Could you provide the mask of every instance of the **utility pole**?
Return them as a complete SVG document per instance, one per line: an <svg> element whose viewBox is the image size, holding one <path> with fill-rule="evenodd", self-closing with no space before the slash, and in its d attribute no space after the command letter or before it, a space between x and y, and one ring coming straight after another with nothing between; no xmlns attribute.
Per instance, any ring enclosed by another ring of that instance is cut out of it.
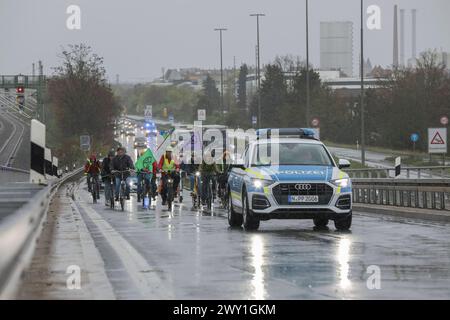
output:
<svg viewBox="0 0 450 320"><path fill-rule="evenodd" d="M361 88L360 96L361 118L361 160L362 166L365 166L365 117L364 94L364 0L361 0L361 28L360 32L361 38L361 57L360 66Z"/></svg>
<svg viewBox="0 0 450 320"><path fill-rule="evenodd" d="M306 0L306 113L306 117L305 121L306 123L306 127L310 127L310 83L309 62L309 5L308 0Z"/></svg>
<svg viewBox="0 0 450 320"><path fill-rule="evenodd" d="M256 17L257 27L257 64L256 69L257 67L256 74L257 85L258 95L258 120L257 122L258 128L261 128L261 95L260 91L261 87L260 85L261 83L260 62L260 45L259 24L259 18L265 16L265 14L257 13L255 14L250 14L250 16L255 17Z"/></svg>
<svg viewBox="0 0 450 320"><path fill-rule="evenodd" d="M221 100L222 118L224 119L225 112L224 103L224 90L223 71L223 39L222 35L223 31L227 31L227 29L225 28L215 28L214 31L219 31L220 37L220 63L221 83Z"/></svg>
<svg viewBox="0 0 450 320"><path fill-rule="evenodd" d="M43 91L44 85L43 66L42 61L39 60L38 63L38 96L37 94L38 100L38 109L41 109L41 120L45 125L45 107L43 101Z"/></svg>

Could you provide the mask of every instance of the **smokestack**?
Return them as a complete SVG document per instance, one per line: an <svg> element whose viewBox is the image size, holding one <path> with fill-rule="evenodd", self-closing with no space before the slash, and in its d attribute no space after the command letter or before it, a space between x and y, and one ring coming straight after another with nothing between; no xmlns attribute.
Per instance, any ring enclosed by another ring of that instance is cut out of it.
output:
<svg viewBox="0 0 450 320"><path fill-rule="evenodd" d="M416 46L416 15L417 11L416 9L412 9L412 57L414 61L417 57Z"/></svg>
<svg viewBox="0 0 450 320"><path fill-rule="evenodd" d="M403 66L405 65L405 11L406 10L402 9L400 11L400 65Z"/></svg>
<svg viewBox="0 0 450 320"><path fill-rule="evenodd" d="M397 11L398 7L396 4L394 7L394 31L393 38L393 67L396 68L397 68L399 64L398 47L398 30Z"/></svg>

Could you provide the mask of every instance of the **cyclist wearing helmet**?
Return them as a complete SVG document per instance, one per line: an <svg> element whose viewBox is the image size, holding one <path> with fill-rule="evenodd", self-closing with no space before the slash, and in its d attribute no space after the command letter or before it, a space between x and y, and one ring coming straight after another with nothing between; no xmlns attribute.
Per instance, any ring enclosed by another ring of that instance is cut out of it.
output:
<svg viewBox="0 0 450 320"><path fill-rule="evenodd" d="M179 165L175 161L173 155L173 148L169 146L166 150L165 155L161 156L158 167L162 171L162 175L161 179L162 183L162 190L161 195L163 202L162 204L165 205L166 204L167 192L164 187L164 183L167 178L167 175L170 171L170 174L173 178L173 182L174 182L173 186L174 190L177 190L180 178L178 174L176 174L179 169Z"/></svg>
<svg viewBox="0 0 450 320"><path fill-rule="evenodd" d="M99 161L97 159L95 154L92 154L85 164L84 172L87 176L88 191L91 192L92 188L92 179L97 179L97 181L101 170L101 166Z"/></svg>

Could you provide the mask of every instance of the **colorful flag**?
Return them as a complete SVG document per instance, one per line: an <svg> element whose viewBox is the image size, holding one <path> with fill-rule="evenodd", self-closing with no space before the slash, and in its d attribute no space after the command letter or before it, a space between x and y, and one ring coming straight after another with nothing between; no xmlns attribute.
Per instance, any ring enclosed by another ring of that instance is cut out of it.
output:
<svg viewBox="0 0 450 320"><path fill-rule="evenodd" d="M152 171L153 166L152 168L154 161L155 163L156 159L150 149L147 149L145 153L144 154L140 156L136 162L135 167L137 171L142 171L143 169L147 169L151 171Z"/></svg>

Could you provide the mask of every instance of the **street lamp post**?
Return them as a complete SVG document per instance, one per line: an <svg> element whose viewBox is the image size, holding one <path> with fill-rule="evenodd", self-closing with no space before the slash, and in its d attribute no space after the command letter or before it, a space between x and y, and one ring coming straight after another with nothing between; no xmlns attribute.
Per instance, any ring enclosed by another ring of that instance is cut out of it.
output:
<svg viewBox="0 0 450 320"><path fill-rule="evenodd" d="M228 30L225 28L215 28L214 31L219 31L220 35L220 58L221 86L221 102L222 116L223 118L225 113L224 102L224 94L223 67L223 49L222 32Z"/></svg>
<svg viewBox="0 0 450 320"><path fill-rule="evenodd" d="M261 103L260 86L261 82L260 73L260 46L259 25L259 18L265 16L265 14L257 13L255 14L250 14L250 16L255 17L256 17L257 27L257 56L256 77L257 81L258 97L258 120L257 122L258 128L261 128Z"/></svg>
<svg viewBox="0 0 450 320"><path fill-rule="evenodd" d="M306 113L305 117L306 127L309 127L310 123L310 84L309 63L309 5L308 0L306 0Z"/></svg>
<svg viewBox="0 0 450 320"><path fill-rule="evenodd" d="M360 67L361 89L360 95L361 119L361 162L364 167L366 159L365 154L365 117L364 94L364 0L361 0L361 29L360 33L361 37L361 56Z"/></svg>

